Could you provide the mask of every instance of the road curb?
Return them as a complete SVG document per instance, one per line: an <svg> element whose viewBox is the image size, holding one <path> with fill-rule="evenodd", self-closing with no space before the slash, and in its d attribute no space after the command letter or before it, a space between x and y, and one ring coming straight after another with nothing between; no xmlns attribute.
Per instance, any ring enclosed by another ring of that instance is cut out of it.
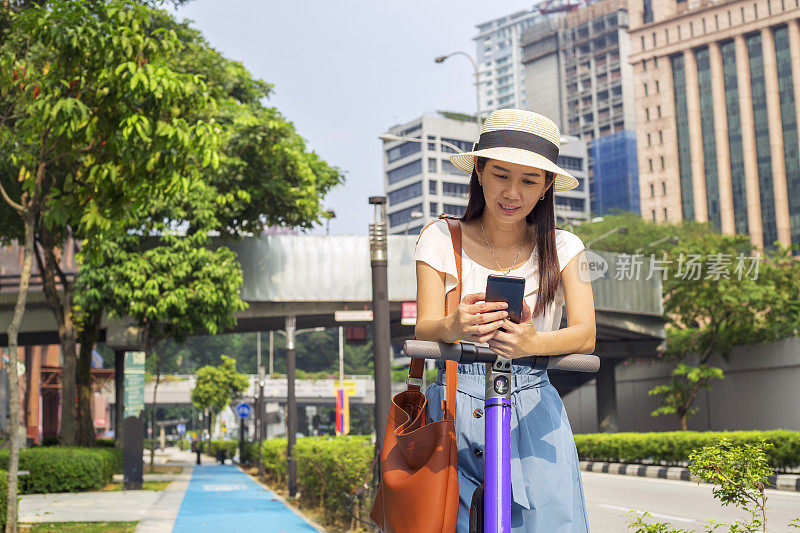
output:
<svg viewBox="0 0 800 533"><path fill-rule="evenodd" d="M631 476L700 482L700 478L692 475L687 467L669 467L654 465L646 465L619 463L591 461L580 461L580 467L583 471L599 473L607 473ZM800 475L788 474L768 475L768 483L770 487L779 490L800 492Z"/></svg>

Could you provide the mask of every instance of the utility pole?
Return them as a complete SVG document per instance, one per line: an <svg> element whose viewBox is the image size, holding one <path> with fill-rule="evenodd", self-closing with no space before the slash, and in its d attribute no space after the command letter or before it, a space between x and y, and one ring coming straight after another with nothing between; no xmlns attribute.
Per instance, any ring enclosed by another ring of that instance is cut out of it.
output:
<svg viewBox="0 0 800 533"><path fill-rule="evenodd" d="M293 456L293 449L296 440L297 426L297 410L295 392L295 375L296 363L295 344L296 318L293 316L288 316L285 321L286 346L287 364L287 411L286 415L287 425L287 472L289 497L294 498L296 493L297 485L297 475L296 462Z"/></svg>
<svg viewBox="0 0 800 533"><path fill-rule="evenodd" d="M387 229L386 196L374 196L369 198L369 203L375 206L374 213L374 223L369 225L371 267L372 273L373 340L374 373L375 385L375 409L376 450L382 446L391 398L390 352L390 324L388 294L387 261Z"/></svg>
<svg viewBox="0 0 800 533"><path fill-rule="evenodd" d="M344 378L343 356L344 356L343 330L343 326L338 326L339 340L339 370L340 388L344 388L343 384Z"/></svg>
<svg viewBox="0 0 800 533"><path fill-rule="evenodd" d="M270 330L269 351L269 375L272 375L274 373L273 360L273 354L274 336L274 332Z"/></svg>
<svg viewBox="0 0 800 533"><path fill-rule="evenodd" d="M257 331L257 366L258 394L256 400L255 433L255 437L258 447L258 466L259 476L264 474L262 451L262 446L265 432L264 429L264 420L263 415L265 410L263 394L265 382L264 369L262 364L261 349L261 334Z"/></svg>

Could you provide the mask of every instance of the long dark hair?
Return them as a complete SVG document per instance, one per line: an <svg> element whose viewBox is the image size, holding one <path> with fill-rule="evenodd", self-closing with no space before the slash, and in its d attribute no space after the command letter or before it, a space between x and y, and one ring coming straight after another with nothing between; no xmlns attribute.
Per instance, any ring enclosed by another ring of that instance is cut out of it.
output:
<svg viewBox="0 0 800 533"><path fill-rule="evenodd" d="M554 301L560 280L560 273L556 249L555 236L554 195L552 184L555 178L555 173L545 170L545 181L548 186L543 200L539 201L526 217L526 223L535 225L535 243L538 254L539 280L539 289L535 307L532 311L532 316L536 317L543 312L547 305ZM469 186L469 198L465 213L460 220L464 222L470 221L481 217L483 213L486 203L482 188L478 180L477 169L482 172L488 159L479 156L473 170Z"/></svg>

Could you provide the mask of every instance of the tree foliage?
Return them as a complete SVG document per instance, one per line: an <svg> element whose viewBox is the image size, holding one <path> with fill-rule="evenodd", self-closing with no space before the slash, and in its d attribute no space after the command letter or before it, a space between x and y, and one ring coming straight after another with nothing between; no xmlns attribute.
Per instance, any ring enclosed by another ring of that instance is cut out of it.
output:
<svg viewBox="0 0 800 533"><path fill-rule="evenodd" d="M654 387L647 392L649 396L660 396L660 407L652 412L652 416L675 414L679 419L681 430L688 430L687 419L697 412L697 407L693 407L694 400L701 389L710 389L712 380L724 379L724 374L721 368L701 364L695 367L682 362L673 369L669 383Z"/></svg>
<svg viewBox="0 0 800 533"><path fill-rule="evenodd" d="M3 182L12 198L24 191L40 195L41 225L61 237L69 231L90 245L123 229L154 198L166 198L185 192L206 166L218 163L218 127L209 121L187 120L187 116L214 104L201 77L172 70L170 61L183 47L174 32L152 26L149 9L135 3L62 1L50 3L46 8L31 8L13 16L13 24L0 53L0 147Z"/></svg>
<svg viewBox="0 0 800 533"><path fill-rule="evenodd" d="M793 260L789 250L778 245L759 256L746 235L722 235L705 224L689 221L673 224L653 224L632 213L604 216L601 222L575 226L574 231L587 243L615 228L626 227L628 234L613 233L595 243L593 248L625 254L642 261L641 276L647 275L652 259L666 268L663 275L664 315L667 320L665 354L677 362L669 383L651 389L650 395L659 396L661 404L653 415L676 414L682 428L686 429L686 419L696 411L692 406L699 390L710 387L712 380L723 379L722 369L707 365L714 354L728 359L734 346L765 342L796 335L800 329L800 262Z"/></svg>
<svg viewBox="0 0 800 533"><path fill-rule="evenodd" d="M104 242L116 240L154 201L162 203L192 190L204 167L218 165L218 127L211 121L198 118L200 109L213 108L213 102L201 77L171 69L170 60L183 49L175 32L153 25L152 9L131 1L89 2L62 0L44 5L23 6L18 12L4 11L5 19L11 23L0 45L0 192L5 197L0 216L14 209L33 218L36 257L43 277L44 291L58 325L64 363L62 389L65 398L74 398L76 378L84 377L84 394L78 397L85 418L89 417L88 345L85 351L84 372L77 373L76 325L73 321L73 282L59 269L59 250L69 235L80 242L80 255L92 261L100 260ZM62 402L61 437L69 445L76 440L74 402ZM5 221L0 229L5 239L19 239L22 224ZM86 322L99 330L99 317Z"/></svg>
<svg viewBox="0 0 800 533"><path fill-rule="evenodd" d="M246 375L237 372L235 360L225 355L220 355L222 362L217 366L206 365L197 371L195 386L192 391L192 402L195 407L201 410L211 410L218 412L228 406L233 398L248 388L248 379Z"/></svg>
<svg viewBox="0 0 800 533"><path fill-rule="evenodd" d="M750 516L749 520L735 522L740 531L767 531L766 497L767 476L773 474L766 451L772 445L763 442L756 444L733 445L723 437L715 444L696 451L690 456L690 471L704 481L714 484L713 495L724 507L731 504L747 512Z"/></svg>
<svg viewBox="0 0 800 533"><path fill-rule="evenodd" d="M155 348L170 366L164 367L165 372L192 374L200 367L216 362L222 352L237 360L237 368L246 373L256 374L257 346L256 333L231 333L217 336L197 336L189 337L181 343L166 339ZM338 376L338 332L336 328L330 328L320 332L310 332L298 334L296 344L297 375L309 373L316 375L328 374ZM344 342L344 370L346 374L372 375L372 342L370 334L367 341L359 344ZM286 355L285 338L277 332L274 336L274 373L286 374ZM264 331L261 335L262 363L266 368L269 354L269 333Z"/></svg>

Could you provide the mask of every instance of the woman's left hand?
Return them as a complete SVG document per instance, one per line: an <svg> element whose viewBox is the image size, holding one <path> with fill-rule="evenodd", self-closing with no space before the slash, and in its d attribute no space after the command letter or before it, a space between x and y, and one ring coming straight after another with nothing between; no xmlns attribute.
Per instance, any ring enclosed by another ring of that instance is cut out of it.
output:
<svg viewBox="0 0 800 533"><path fill-rule="evenodd" d="M507 319L503 321L502 327L506 331L496 330L494 336L488 343L489 348L499 355L512 359L516 357L522 357L535 355L538 349L538 334L533 323L530 307L523 301L522 321L518 324Z"/></svg>

